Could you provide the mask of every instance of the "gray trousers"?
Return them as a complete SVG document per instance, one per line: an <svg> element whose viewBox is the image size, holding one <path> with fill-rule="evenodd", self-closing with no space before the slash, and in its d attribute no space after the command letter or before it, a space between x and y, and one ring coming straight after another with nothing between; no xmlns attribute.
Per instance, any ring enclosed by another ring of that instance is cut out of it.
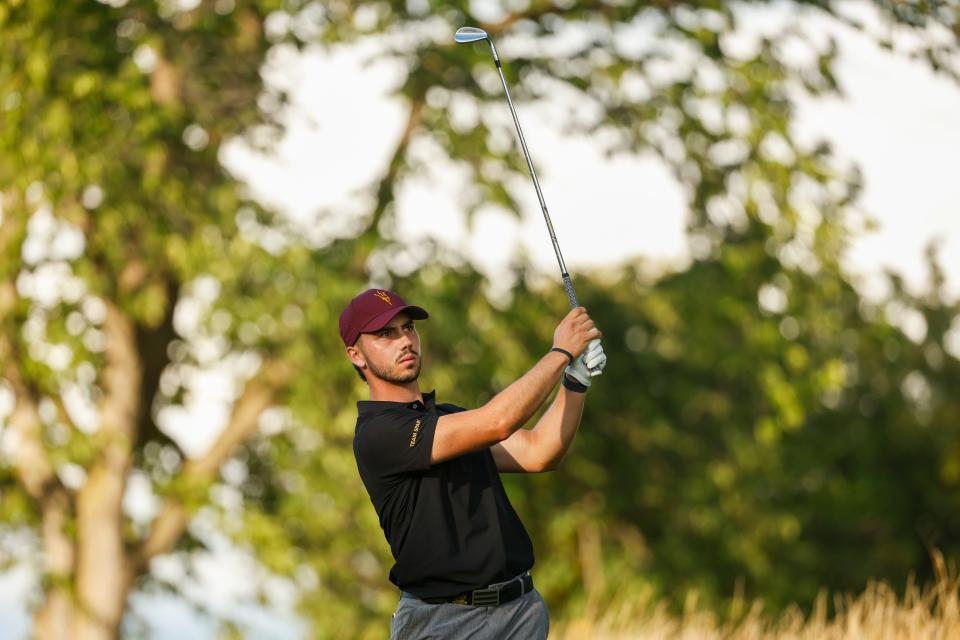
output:
<svg viewBox="0 0 960 640"><path fill-rule="evenodd" d="M472 606L450 603L430 604L404 593L392 618L390 640L546 640L549 628L549 610L538 590L534 589L519 598L495 607Z"/></svg>

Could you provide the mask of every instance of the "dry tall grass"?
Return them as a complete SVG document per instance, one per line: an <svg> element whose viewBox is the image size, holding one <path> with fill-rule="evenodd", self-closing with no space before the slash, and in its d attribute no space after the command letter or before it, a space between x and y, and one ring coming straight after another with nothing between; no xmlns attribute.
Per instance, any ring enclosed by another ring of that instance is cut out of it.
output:
<svg viewBox="0 0 960 640"><path fill-rule="evenodd" d="M901 600L890 586L883 583L871 583L861 595L835 598L836 614L828 617L827 596L822 594L808 617L796 607L775 618L764 615L760 603L755 603L732 623L723 623L715 613L698 610L695 602L689 602L683 615L672 615L664 605L641 596L598 615L591 615L554 626L550 636L551 640L615 639L670 640L935 640L960 639L960 603L956 570L948 568L941 554L933 553L933 559L938 578L934 584L922 588L910 581ZM734 614L745 603L734 603Z"/></svg>

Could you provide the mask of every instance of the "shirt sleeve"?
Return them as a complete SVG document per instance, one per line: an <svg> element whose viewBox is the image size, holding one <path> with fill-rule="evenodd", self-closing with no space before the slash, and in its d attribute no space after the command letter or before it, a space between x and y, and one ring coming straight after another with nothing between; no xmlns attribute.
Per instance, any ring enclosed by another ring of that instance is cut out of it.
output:
<svg viewBox="0 0 960 640"><path fill-rule="evenodd" d="M365 466L379 475L386 476L429 470L432 445L438 420L438 416L428 413L404 412L400 414L390 412L382 415L366 425L358 435L357 454Z"/></svg>

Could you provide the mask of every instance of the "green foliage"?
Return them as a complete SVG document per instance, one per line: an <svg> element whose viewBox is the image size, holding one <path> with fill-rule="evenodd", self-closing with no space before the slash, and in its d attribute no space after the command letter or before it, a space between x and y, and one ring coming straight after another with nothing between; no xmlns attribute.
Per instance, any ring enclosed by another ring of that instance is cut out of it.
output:
<svg viewBox="0 0 960 640"><path fill-rule="evenodd" d="M603 586L610 597L630 582L653 583L664 597L695 589L717 604L732 596L739 579L748 597L761 597L777 608L792 602L811 603L820 588L859 591L870 576L902 585L908 573L930 578L929 548L957 553L951 516L960 496L955 478L942 473L954 464L958 402L949 394L960 373L958 359L943 354L945 318L955 317L959 309L932 296L921 302L900 291L880 307L864 302L840 276L822 271L813 276L780 267L772 256L746 269L729 269L724 260L743 248L725 244L719 256L647 287L626 269L615 283L590 287L584 299L605 328L607 351L624 356L611 362L602 384L592 390L576 452L577 457L603 464L567 464L558 472L557 497L536 496L545 516L534 531L550 531L550 505L569 505L571 492L584 502L582 527L600 526L603 552L596 559L610 577ZM890 325L882 310L901 306L921 312L929 327L923 339L915 343ZM771 280L785 286L788 303L773 313L758 303L758 289ZM566 564L560 574L585 576L582 556L551 553L551 561ZM540 548L554 548L549 535ZM636 393L622 392L628 380Z"/></svg>
<svg viewBox="0 0 960 640"><path fill-rule="evenodd" d="M477 407L529 367L545 351L566 303L558 283L546 288L520 259L508 302L491 303L482 277L449 247L418 247L416 269L398 269L393 258L404 249L391 234L392 200L406 177L430 169L407 152L411 140L423 142L462 167L472 182L461 201L468 217L484 204L518 211L510 180L525 173L485 45L456 47L449 35L461 24L482 24L506 50L520 44L505 69L518 102L573 96L564 128L590 134L610 153L655 154L670 166L687 194L692 265L678 273L652 274L642 262L577 278L578 293L604 331L610 366L590 392L582 431L559 472L506 480L537 547L537 583L559 617L588 601L651 589L678 606L690 588L718 607L740 587L778 607L793 601L809 604L819 588L859 590L869 576L901 583L910 571L925 576L929 546L956 555L960 474L958 360L944 348L959 308L944 300L937 271L925 296L911 296L897 283L883 303L864 301L839 265L845 245L858 229L849 213L861 187L856 169L841 166L825 143L806 148L792 139L793 99L841 91L833 72L837 49L792 24L745 52L729 45L739 14L727 3L530 3L477 16L473 3L217 1L180 11L175 3L15 2L0 5L0 331L0 382L11 364L41 406L43 445L53 465L93 466L111 442L80 428L63 403L66 385L76 385L94 406L102 397L104 304L117 308L133 323L143 370L132 462L161 497L177 497L193 513L205 508L235 543L252 549L265 567L294 581L316 637L382 637L397 595L385 580L391 557L355 468L351 445L356 401L366 393L343 354L335 323L344 303L369 282L393 286L432 312L422 327L426 365L422 384L445 401ZM265 148L279 133L286 96L262 85L260 66L271 47L312 43L329 47L386 35L384 52L407 69L397 92L411 116L385 174L370 185L371 208L358 235L311 247L294 224L250 201L217 161L222 144L236 135ZM195 373L225 363L236 364L238 391L280 370L259 429L212 479L183 477L186 454L157 426L159 412L186 405ZM957 8L943 4L876 3L881 23L919 36L914 54L955 77ZM10 461L0 457L0 520L3 530L38 525L39 507L17 483ZM26 249L30 236L79 233L83 248L71 254ZM53 303L22 282L52 271L71 281ZM848 21L829 2L791 4L793 11L823 12ZM802 42L812 54L802 63L786 58L783 42ZM904 316L922 319L923 335L908 339L899 327ZM188 531L177 548L187 555L203 547ZM142 538L146 523L125 523L131 546ZM70 351L66 364L52 355L62 346ZM560 57L549 45L572 42Z"/></svg>

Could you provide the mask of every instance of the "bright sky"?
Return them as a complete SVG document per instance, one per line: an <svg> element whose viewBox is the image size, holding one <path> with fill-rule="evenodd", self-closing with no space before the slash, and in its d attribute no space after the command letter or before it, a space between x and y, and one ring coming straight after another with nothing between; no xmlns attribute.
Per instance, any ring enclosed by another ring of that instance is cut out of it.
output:
<svg viewBox="0 0 960 640"><path fill-rule="evenodd" d="M834 33L842 43L838 78L847 91L846 98L801 102L796 130L802 140L822 135L833 142L836 154L861 166L867 183L860 205L880 222L880 230L855 242L847 261L852 271L868 276L890 267L902 273L914 286L926 282L923 249L932 238L941 241L939 255L954 295L960 294L960 182L955 178L960 158L960 86L931 72L927 66L880 49L864 35L812 15L804 21L814 31ZM223 155L229 166L249 183L256 195L299 219L308 220L313 212L326 206L354 212L361 205L353 194L382 172L403 126L404 108L389 96L399 71L386 62L363 65L355 50L342 49L329 56L311 54L298 59L280 59L283 73L295 90L296 116L275 157L261 157L234 147ZM681 265L687 257L683 228L686 209L677 185L662 163L650 157L605 159L587 137L565 136L550 126L550 114L541 108L518 104L518 112L566 262L572 272L637 256ZM430 175L410 182L400 191L397 204L398 230L410 243L425 236L436 237L461 250L493 277L501 276L520 246L547 273L556 273L556 263L531 182L518 182L523 208L522 222L498 210L484 210L468 231L458 197L462 181L455 168L433 162ZM795 16L783 8L750 10L745 14L747 31L767 33ZM501 56L508 65L510 48L500 45ZM509 119L505 100L502 114Z"/></svg>
<svg viewBox="0 0 960 640"><path fill-rule="evenodd" d="M880 221L881 230L856 242L847 258L850 269L867 277L889 267L902 272L912 284L924 283L923 248L933 238L941 242L939 256L948 273L950 291L960 296L960 181L956 174L960 159L960 87L930 72L926 66L880 50L863 35L820 19L806 19L812 28L835 33L840 41L839 79L848 92L844 99L802 103L796 130L800 137L823 136L831 140L838 155L860 164L867 184L860 204ZM355 193L382 171L399 134L404 116L402 107L388 96L399 71L385 63L362 65L357 51L343 49L329 56L313 54L275 60L296 87L294 116L288 134L273 157L261 157L234 146L224 153L224 160L262 200L306 221L320 207L338 207L351 212L363 208ZM687 260L683 230L685 210L679 189L663 165L652 158L604 159L588 138L564 136L549 126L549 115L532 106L518 105L519 115L570 272L641 256L673 265ZM531 184L518 182L524 211L522 221L491 209L480 214L471 230L466 229L458 196L460 178L454 168L435 165L430 176L406 184L397 198L398 230L406 240L432 236L460 249L495 279L521 247L545 273L555 274L557 266ZM225 373L212 369L196 383L210 387L190 409L191 419L172 420L184 427L173 432L189 452L203 451L226 419L225 400L231 396ZM210 636L214 629L181 601L159 596L138 596L132 606L161 639ZM211 575L189 588L214 611L231 611L227 591L217 591L216 583L243 583L237 572L253 575L252 560L222 545L209 559ZM0 576L0 640L21 637L29 626L22 602L34 578L21 569ZM298 636L290 611L228 613L247 624L253 638L282 638ZM748 29L765 31L794 17L780 9L750 9ZM508 65L510 48L500 47L500 54Z"/></svg>

